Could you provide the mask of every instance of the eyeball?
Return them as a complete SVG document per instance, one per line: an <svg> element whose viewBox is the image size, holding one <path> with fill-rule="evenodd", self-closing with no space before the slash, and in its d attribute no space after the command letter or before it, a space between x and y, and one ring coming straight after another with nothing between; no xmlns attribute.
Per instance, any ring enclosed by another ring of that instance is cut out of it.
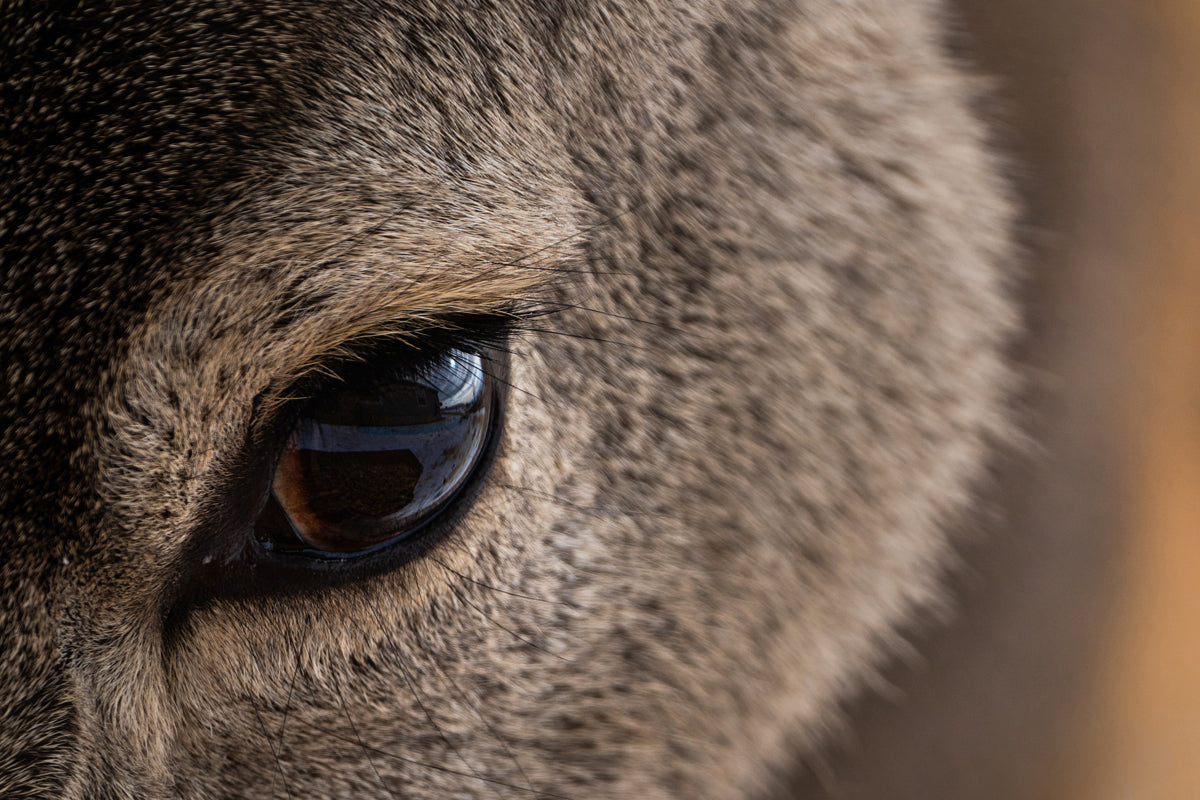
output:
<svg viewBox="0 0 1200 800"><path fill-rule="evenodd" d="M346 380L333 384L303 407L278 459L267 503L255 526L256 537L265 549L342 556L364 553L405 538L443 511L466 483L485 451L494 414L494 383L480 355L451 348L418 367L400 363L359 365Z"/></svg>

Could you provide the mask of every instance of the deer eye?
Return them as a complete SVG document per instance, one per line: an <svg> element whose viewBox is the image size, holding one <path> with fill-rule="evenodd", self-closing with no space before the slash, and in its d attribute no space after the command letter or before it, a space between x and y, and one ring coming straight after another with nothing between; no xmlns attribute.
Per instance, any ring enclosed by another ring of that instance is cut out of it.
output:
<svg viewBox="0 0 1200 800"><path fill-rule="evenodd" d="M407 537L446 508L471 475L486 447L494 413L494 381L479 354L449 348L416 367L401 361L363 363L327 386L302 408L277 461L267 503L255 524L255 536L265 550L346 557L367 552Z"/></svg>

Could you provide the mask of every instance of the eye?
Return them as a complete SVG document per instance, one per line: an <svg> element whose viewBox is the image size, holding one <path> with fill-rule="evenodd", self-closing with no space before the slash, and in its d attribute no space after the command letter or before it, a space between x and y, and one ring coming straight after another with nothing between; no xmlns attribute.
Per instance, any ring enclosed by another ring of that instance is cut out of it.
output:
<svg viewBox="0 0 1200 800"><path fill-rule="evenodd" d="M263 549L323 556L348 556L368 552L405 538L446 509L470 477L487 445L494 414L494 382L480 354L449 348L416 367L402 359L375 359L356 366L331 383L301 409L275 466L267 503L255 524L255 535Z"/></svg>

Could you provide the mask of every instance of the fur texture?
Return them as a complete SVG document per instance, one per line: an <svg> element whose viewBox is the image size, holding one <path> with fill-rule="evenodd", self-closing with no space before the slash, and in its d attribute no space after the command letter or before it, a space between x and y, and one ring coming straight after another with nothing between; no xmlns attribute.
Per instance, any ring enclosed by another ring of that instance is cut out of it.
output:
<svg viewBox="0 0 1200 800"><path fill-rule="evenodd" d="M1008 372L1002 353L1015 321L1006 290L1011 208L968 106L972 84L944 55L936 3L877 0L730 3L208 2L17 3L0 13L3 95L0 496L5 558L0 565L0 794L8 798L747 797L771 789L774 772L818 745L840 702L870 676L913 611L936 601L949 517L961 511L1002 424ZM513 338L503 436L479 492L428 554L399 568L328 589L172 605L196 542L205 541L258 425L294 382L365 337L406 337L463 313L505 313L530 302L558 310Z"/></svg>

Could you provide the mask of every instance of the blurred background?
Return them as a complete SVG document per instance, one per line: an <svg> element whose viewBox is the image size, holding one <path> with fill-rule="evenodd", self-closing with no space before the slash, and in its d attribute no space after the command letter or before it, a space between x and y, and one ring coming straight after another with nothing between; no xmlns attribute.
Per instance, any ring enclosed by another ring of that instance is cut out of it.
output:
<svg viewBox="0 0 1200 800"><path fill-rule="evenodd" d="M1000 76L1018 151L1027 157L1030 171L1025 177L1037 264L1043 294L1054 306L1041 308L1043 326L1064 325L1059 346L1077 336L1094 340L1067 346L1083 363L1058 372L1074 386L1109 394L1107 400L1075 396L1070 387L1058 387L1059 396L1084 426L1101 425L1098 459L1112 460L1112 474L1099 479L1112 490L1115 538L1097 568L1110 571L1111 598L1088 646L1092 655L1071 688L1062 748L1033 789L1039 800L1200 799L1200 0L1046 0L1038 3L963 0L968 31L987 70Z"/></svg>
<svg viewBox="0 0 1200 800"><path fill-rule="evenodd" d="M993 87L982 113L999 123L997 136L1025 209L1021 232L1029 267L1024 286L1029 332L1016 353L1024 367L1030 451L999 465L983 505L992 511L982 536L969 536L954 578L957 606L949 618L911 630L912 649L868 695L847 707L848 724L827 753L813 760L792 788L793 796L863 800L1200 800L1200 0L951 0L961 21L953 49L979 65Z"/></svg>
<svg viewBox="0 0 1200 800"><path fill-rule="evenodd" d="M1054 493L1064 525L1082 526L1095 548L1081 558L1095 577L1099 598L1058 598L1066 607L1050 613L1068 624L1077 611L1076 652L1084 656L1062 685L1063 716L1047 746L1053 749L1043 771L1014 792L1042 800L1200 800L1200 0L960 0L968 49L999 82L1000 112L1011 128L1004 136L1022 165L1018 179L1028 203L1028 236L1034 271L1030 297L1035 331L1027 359L1040 374L1042 441L1074 487Z"/></svg>
<svg viewBox="0 0 1200 800"><path fill-rule="evenodd" d="M1062 386L1049 387L1082 440L1065 448L1095 461L1079 480L1111 496L1088 501L1086 486L1075 502L1095 502L1114 516L1096 526L1104 555L1093 567L1106 575L1108 596L1092 606L1103 612L1084 645L1087 658L1068 686L1062 744L1033 786L1037 800L1200 799L1200 0L962 0L967 29L987 70L999 76L1017 150L1028 162L1024 188L1029 198L1041 323L1057 353L1034 352L1033 362L1053 366Z"/></svg>

